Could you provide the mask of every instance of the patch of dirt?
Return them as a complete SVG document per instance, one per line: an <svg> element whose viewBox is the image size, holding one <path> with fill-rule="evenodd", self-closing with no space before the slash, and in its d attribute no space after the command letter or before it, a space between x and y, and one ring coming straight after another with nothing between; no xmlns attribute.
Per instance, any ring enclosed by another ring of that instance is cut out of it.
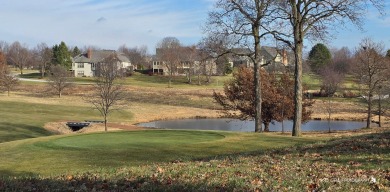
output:
<svg viewBox="0 0 390 192"><path fill-rule="evenodd" d="M100 123L92 123L88 126L81 129L77 131L73 131L66 125L67 121L61 121L59 122L50 122L45 124L44 127L45 129L50 131L54 133L61 134L83 133L100 132L104 132L105 130L104 124ZM144 130L147 128L140 127L133 125L128 124L112 123L108 123L107 126L108 131L117 131L122 130L133 131L140 130Z"/></svg>

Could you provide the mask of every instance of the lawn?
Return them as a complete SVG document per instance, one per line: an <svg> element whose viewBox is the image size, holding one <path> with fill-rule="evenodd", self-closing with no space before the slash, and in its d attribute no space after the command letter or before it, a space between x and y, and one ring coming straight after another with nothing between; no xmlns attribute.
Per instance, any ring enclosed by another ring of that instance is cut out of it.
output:
<svg viewBox="0 0 390 192"><path fill-rule="evenodd" d="M326 136L313 136L297 138L276 133L246 133L207 131L161 130L122 131L103 133L77 133L65 135L56 135L42 128L46 122L67 121L82 121L88 119L99 120L101 116L77 96L67 95L62 98L48 97L42 98L33 93L17 92L10 97L0 95L0 191L325 191L390 191L390 133L387 129L359 136L350 136L329 140L334 134L318 134ZM170 118L179 116L185 118L196 113L204 115L210 111L203 108L214 108L210 99L213 89L221 89L224 81L228 80L231 76L214 78L214 82L210 85L199 86L187 84L185 77L177 77L172 89L166 89L167 77L135 75L126 79L127 89L134 93L131 97L132 103L126 109L113 113L109 120L113 122L133 123L137 121ZM309 89L319 89L320 82L316 76L305 76L305 82L309 83ZM79 78L75 80L84 83L92 82L93 78ZM335 99L342 102L348 101L344 99ZM29 78L38 78L32 74ZM347 84L353 80L347 78ZM162 100L151 100L157 97Z"/></svg>
<svg viewBox="0 0 390 192"><path fill-rule="evenodd" d="M0 143L9 141L53 135L54 134L42 128L46 122L64 121L82 121L90 119L101 119L101 118L97 110L93 110L91 107L84 105L84 106L74 101L56 98L37 98L25 99L28 97L17 97L12 96L13 100L6 100L10 98L4 96L0 101ZM132 114L125 110L119 112L113 113L111 120L116 121L120 120L125 121L132 118Z"/></svg>
<svg viewBox="0 0 390 192"><path fill-rule="evenodd" d="M227 80L231 79L233 75L221 76L211 76L211 83L205 83L206 78L203 74L201 77L201 85L198 85L198 76L192 76L192 82L193 83L189 84L186 76L180 76L174 76L172 80L172 87L176 88L187 89L203 87L208 88L221 88ZM155 75L150 76L136 72L131 76L125 78L120 82L126 85L135 85L141 87L168 87L169 76ZM83 84L89 84L94 83L94 77L77 77L73 79L76 83ZM28 71L21 76L22 78L33 79L41 79L40 73L33 71Z"/></svg>
<svg viewBox="0 0 390 192"><path fill-rule="evenodd" d="M0 174L4 176L33 176L42 175L46 176L73 173L115 169L126 166L132 167L136 166L167 162L180 161L186 162L198 159L212 159L218 156L223 156L242 153L250 153L284 147L290 147L299 144L303 144L312 143L319 139L309 138L294 138L287 136L280 136L273 134L259 134L201 131L154 130L147 130L143 131L137 131L84 134L46 137L9 142L0 145L0 163Z"/></svg>

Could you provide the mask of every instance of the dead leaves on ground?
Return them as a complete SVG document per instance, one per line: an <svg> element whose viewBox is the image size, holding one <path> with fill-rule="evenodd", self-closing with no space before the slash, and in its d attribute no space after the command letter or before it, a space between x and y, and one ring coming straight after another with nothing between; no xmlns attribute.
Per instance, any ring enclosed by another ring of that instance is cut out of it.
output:
<svg viewBox="0 0 390 192"><path fill-rule="evenodd" d="M300 147L276 150L249 155L235 155L203 161L183 162L179 161L136 167L121 168L100 173L88 173L77 175L72 174L47 178L13 178L0 180L0 191L14 190L29 191L44 191L48 189L64 191L390 191L390 131L363 136L353 137Z"/></svg>

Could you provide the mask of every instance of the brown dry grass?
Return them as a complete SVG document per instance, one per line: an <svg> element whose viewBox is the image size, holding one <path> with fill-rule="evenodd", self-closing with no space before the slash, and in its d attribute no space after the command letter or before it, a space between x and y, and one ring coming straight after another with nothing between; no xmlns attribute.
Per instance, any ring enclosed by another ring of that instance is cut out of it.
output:
<svg viewBox="0 0 390 192"><path fill-rule="evenodd" d="M174 98L178 96L201 102L211 98L213 90L203 88L186 90L171 88L155 88L131 86L126 86L125 90L129 93L135 92L140 97L145 94L145 98L138 98L136 102L129 101L131 104L125 110L131 111L134 115L133 119L125 122L111 122L108 129L112 131L124 129L129 130L137 130L141 128L133 126L138 123L169 119L176 119L195 118L199 117L206 118L215 118L220 116L219 110L214 110L209 107L202 108L198 107L172 105L164 103L149 103L147 95L162 96ZM12 93L10 97L2 97L2 100L9 101L20 101L34 103L55 105L90 106L84 101L81 96L93 89L90 85L76 86L65 92L62 98L59 98L54 95L48 95L45 91L44 85L26 85L19 87L18 91ZM348 102L331 102L332 113L331 120L353 120L362 121L366 119L365 107L359 104ZM318 99L310 109L313 111L312 118L319 119L328 119L327 105L329 104ZM64 134L71 133L63 121L61 122L49 122L45 124L45 128L51 131ZM104 131L104 127L98 124L94 124L80 131L85 132ZM390 117L384 117L384 126L390 126ZM373 117L373 120L377 120L377 117Z"/></svg>

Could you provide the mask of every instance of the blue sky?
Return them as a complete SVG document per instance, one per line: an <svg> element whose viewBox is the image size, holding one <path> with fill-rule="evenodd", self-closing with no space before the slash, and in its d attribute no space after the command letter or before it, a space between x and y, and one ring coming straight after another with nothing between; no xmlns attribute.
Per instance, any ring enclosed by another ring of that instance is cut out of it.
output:
<svg viewBox="0 0 390 192"><path fill-rule="evenodd" d="M115 49L124 44L131 47L144 45L148 46L149 52L153 53L156 45L162 38L169 36L177 37L183 43L188 45L197 43L203 35L201 27L207 18L207 12L211 10L215 0L65 0L0 0L0 40L10 43L17 41L27 44L31 48L42 42L47 43L50 47L63 41L70 46L94 46L104 49ZM369 37L377 42L381 41L385 44L386 48L390 48L390 16L381 17L371 10L366 16L365 32L358 31L354 26L346 30L341 30L330 39L328 45L332 47L338 47L347 46L351 48L357 46L362 38ZM384 11L389 12L389 2ZM307 47L311 47L314 42L308 42Z"/></svg>

